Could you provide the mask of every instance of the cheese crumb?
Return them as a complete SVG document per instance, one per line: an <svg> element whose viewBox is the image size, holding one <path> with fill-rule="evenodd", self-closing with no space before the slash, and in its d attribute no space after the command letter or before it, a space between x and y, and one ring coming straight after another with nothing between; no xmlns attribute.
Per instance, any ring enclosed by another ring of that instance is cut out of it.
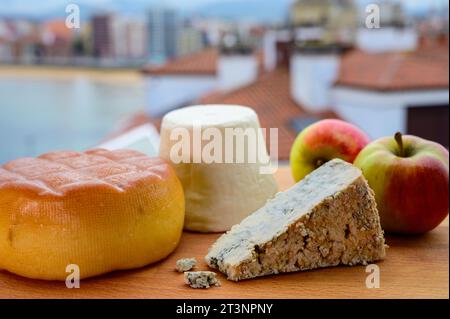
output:
<svg viewBox="0 0 450 319"><path fill-rule="evenodd" d="M221 286L221 285L220 281L216 278L216 273L209 271L198 271L194 272L185 272L184 275L184 280L186 284L193 288L209 288L212 286L217 286L217 287Z"/></svg>
<svg viewBox="0 0 450 319"><path fill-rule="evenodd" d="M175 267L178 272L185 272L191 270L196 266L197 262L195 258L182 258L184 259L179 259L176 263L176 267Z"/></svg>

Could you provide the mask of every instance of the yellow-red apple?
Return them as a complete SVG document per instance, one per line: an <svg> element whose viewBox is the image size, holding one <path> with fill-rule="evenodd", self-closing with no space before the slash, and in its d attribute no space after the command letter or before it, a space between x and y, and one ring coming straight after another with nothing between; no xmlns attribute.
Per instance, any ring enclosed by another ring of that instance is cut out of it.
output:
<svg viewBox="0 0 450 319"><path fill-rule="evenodd" d="M365 147L355 160L354 165L360 168L374 191L380 216L382 227L388 232L408 234L415 234L427 232L439 225L448 214L449 190L449 151L437 143L414 136L397 134L393 137L386 137L376 140Z"/></svg>
<svg viewBox="0 0 450 319"><path fill-rule="evenodd" d="M335 158L339 158L348 162L352 163L358 154L369 142L369 138L365 133L355 126L349 123L340 120L332 119L325 119L317 122L305 128L297 137L291 149L290 158L290 163L293 176L296 181L303 179L308 174L326 162Z"/></svg>

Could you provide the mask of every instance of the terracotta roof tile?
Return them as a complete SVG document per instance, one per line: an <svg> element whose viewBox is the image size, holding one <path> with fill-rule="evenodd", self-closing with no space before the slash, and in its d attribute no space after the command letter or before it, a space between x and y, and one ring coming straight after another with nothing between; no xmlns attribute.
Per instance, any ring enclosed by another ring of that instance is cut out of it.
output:
<svg viewBox="0 0 450 319"><path fill-rule="evenodd" d="M356 50L351 51L343 56L339 76L336 82L337 86L352 86L366 89L386 91L448 88L449 84L449 55L448 47L443 46L438 49L422 49L412 52L397 52L372 54Z"/></svg>
<svg viewBox="0 0 450 319"><path fill-rule="evenodd" d="M280 160L288 160L291 146L297 134L291 126L291 120L297 118L315 116L319 118L333 117L337 117L335 113L330 112L318 114L313 114L307 112L291 98L290 89L290 76L287 68L278 68L271 72L264 74L254 83L240 89L227 93L214 93L204 97L199 102L203 104L235 104L247 106L253 108L258 115L260 120L261 127L266 128L278 128L278 151Z"/></svg>
<svg viewBox="0 0 450 319"><path fill-rule="evenodd" d="M168 62L161 66L155 67L145 67L142 71L146 74L154 75L169 74L183 74L188 75L193 74L212 75L216 75L217 65L217 61L218 53L215 48L209 48L202 51L192 54L178 58L172 60Z"/></svg>
<svg viewBox="0 0 450 319"><path fill-rule="evenodd" d="M172 74L183 75L189 75L193 74L198 75L215 75L217 72L218 49L214 48L208 48L199 52L174 59L160 66L154 66L144 67L142 71L144 74L157 75L168 75ZM259 50L254 53L258 62L260 74L264 71L263 69L264 57L263 50Z"/></svg>

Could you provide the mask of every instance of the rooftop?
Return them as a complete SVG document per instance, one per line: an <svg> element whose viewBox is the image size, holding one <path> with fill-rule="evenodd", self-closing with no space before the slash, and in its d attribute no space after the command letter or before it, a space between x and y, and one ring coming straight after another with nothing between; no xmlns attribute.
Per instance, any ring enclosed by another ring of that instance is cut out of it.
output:
<svg viewBox="0 0 450 319"><path fill-rule="evenodd" d="M412 52L393 52L372 54L358 50L353 50L343 55L338 80L337 78L336 85L341 86L348 86L372 90L384 91L415 90L448 88L449 84L449 55L448 46L442 46L438 47L421 48Z"/></svg>
<svg viewBox="0 0 450 319"><path fill-rule="evenodd" d="M142 69L142 73L150 75L216 75L217 71L217 63L219 55L219 50L216 48L207 48L199 52L173 59L160 66L147 66ZM263 61L264 59L263 50L257 50L254 54L258 61L260 69L262 69Z"/></svg>
<svg viewBox="0 0 450 319"><path fill-rule="evenodd" d="M214 48L209 48L202 51L182 57L174 59L160 66L152 67L153 66L146 67L142 70L144 74L155 75L168 75L172 74L183 75L190 75L194 74L207 75L215 75L217 70L217 63L218 51Z"/></svg>

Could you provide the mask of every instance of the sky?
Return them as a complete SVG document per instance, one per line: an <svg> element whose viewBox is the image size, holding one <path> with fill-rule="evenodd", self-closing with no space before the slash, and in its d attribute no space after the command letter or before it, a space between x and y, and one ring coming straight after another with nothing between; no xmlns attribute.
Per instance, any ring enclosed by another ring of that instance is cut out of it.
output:
<svg viewBox="0 0 450 319"><path fill-rule="evenodd" d="M152 5L159 5L163 2L181 10L194 10L199 7L216 3L232 2L237 0L144 0L47 0L43 1L29 0L0 0L0 16L7 16L20 15L37 17L41 15L63 11L66 5L70 3L78 4L82 7L85 6L123 10L133 10L138 11ZM433 8L441 10L448 4L447 0L399 0L405 4L406 9L410 12L416 13L425 12ZM355 0L361 4L369 3L378 1L364 0ZM280 0L258 0L262 3L268 3ZM282 6L291 0L280 1Z"/></svg>
<svg viewBox="0 0 450 319"><path fill-rule="evenodd" d="M100 7L111 6L113 7L122 5L127 3L135 5L157 4L164 1L150 0L47 0L43 1L29 0L2 0L0 3L0 12L9 12L22 13L24 14L39 11L44 12L48 10L52 10L55 8L63 7L70 3L78 4L81 6L88 4ZM193 7L210 3L218 0L165 0L164 2L181 8L181 9Z"/></svg>

